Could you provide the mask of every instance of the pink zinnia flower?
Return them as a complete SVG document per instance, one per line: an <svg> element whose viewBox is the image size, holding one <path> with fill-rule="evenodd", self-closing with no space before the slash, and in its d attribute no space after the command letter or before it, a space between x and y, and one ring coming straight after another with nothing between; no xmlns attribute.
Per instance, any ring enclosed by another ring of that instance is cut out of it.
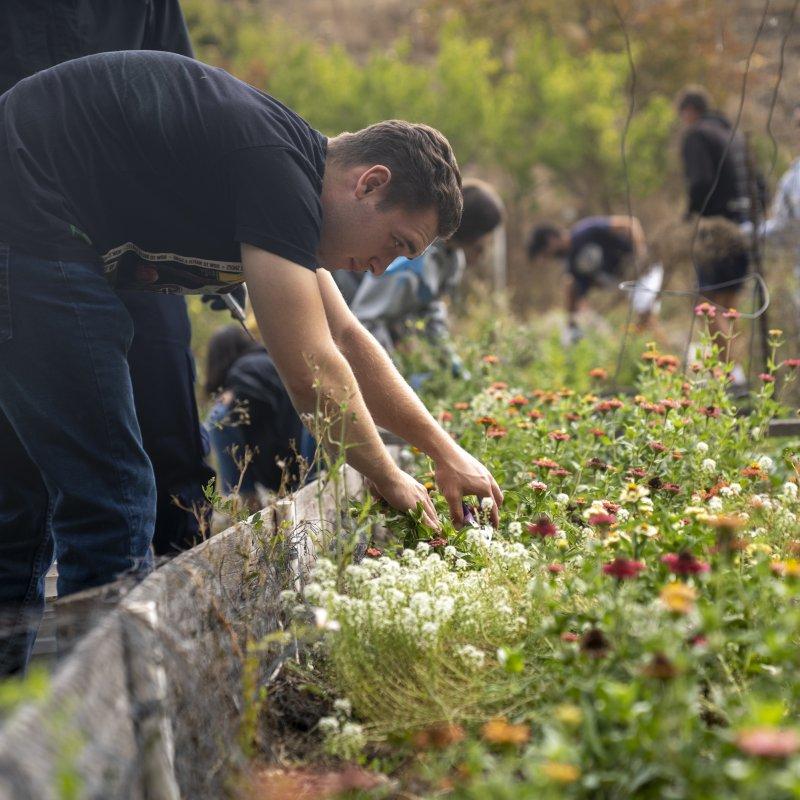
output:
<svg viewBox="0 0 800 800"><path fill-rule="evenodd" d="M727 311L723 312L722 316L727 319L736 319L740 318L741 314L737 310L733 308L729 308Z"/></svg>
<svg viewBox="0 0 800 800"><path fill-rule="evenodd" d="M644 563L637 561L621 558L617 558L602 567L604 573L620 580L629 579L637 577L640 572L646 568Z"/></svg>
<svg viewBox="0 0 800 800"><path fill-rule="evenodd" d="M768 373L760 373L759 378L762 382L767 383L775 383L775 377Z"/></svg>
<svg viewBox="0 0 800 800"><path fill-rule="evenodd" d="M800 747L800 737L795 730L766 726L761 726L739 731L736 740L737 747L747 755L765 758L785 758L797 752Z"/></svg>
<svg viewBox="0 0 800 800"><path fill-rule="evenodd" d="M564 569L563 565L556 563L552 563L547 566L548 571L552 574L558 574L563 573Z"/></svg>
<svg viewBox="0 0 800 800"><path fill-rule="evenodd" d="M792 369L796 369L800 367L800 358L791 358L783 361L782 365Z"/></svg>
<svg viewBox="0 0 800 800"><path fill-rule="evenodd" d="M716 315L716 311L715 307L711 304L707 302L702 302L695 307L694 311L697 316L706 316L709 318L714 318Z"/></svg>

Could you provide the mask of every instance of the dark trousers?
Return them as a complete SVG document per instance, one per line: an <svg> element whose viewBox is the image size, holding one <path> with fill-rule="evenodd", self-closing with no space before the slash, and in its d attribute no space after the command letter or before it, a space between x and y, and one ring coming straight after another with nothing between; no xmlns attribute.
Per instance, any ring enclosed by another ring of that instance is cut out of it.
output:
<svg viewBox="0 0 800 800"><path fill-rule="evenodd" d="M171 502L174 495L186 508L202 502L202 486L213 474L205 464L193 388L193 363L189 346L190 332L185 303L180 297L128 293L121 301L94 265L48 261L21 254L0 244L0 626L15 633L0 639L0 675L18 670L26 664L44 604L44 576L55 554L59 562L59 596L109 582L122 574L145 574L152 562L150 543L156 531L155 552L169 553L192 545L199 533L196 518Z"/></svg>
<svg viewBox="0 0 800 800"><path fill-rule="evenodd" d="M201 489L214 477L214 471L203 461L208 448L204 440L194 392L195 368L191 347L191 330L185 299L181 296L128 291L118 293L134 322L134 335L128 358L135 405L144 447L152 463L157 487L157 510L153 546L156 555L170 555L193 546L201 536L199 519L207 519L209 511Z"/></svg>
<svg viewBox="0 0 800 800"><path fill-rule="evenodd" d="M16 252L0 244L0 606L13 634L0 638L0 674L16 671L26 664L44 604L44 576L55 554L59 563L58 592L62 596L111 581L121 574L145 574L153 564L150 547L155 519L156 493L151 463L143 447L134 405L126 354L134 332L130 316L95 264L49 261Z"/></svg>

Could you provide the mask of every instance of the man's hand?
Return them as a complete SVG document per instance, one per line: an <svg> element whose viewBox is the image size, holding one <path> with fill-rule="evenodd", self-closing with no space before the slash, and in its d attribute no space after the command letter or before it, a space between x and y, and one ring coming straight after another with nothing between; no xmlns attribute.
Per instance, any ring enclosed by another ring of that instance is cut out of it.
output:
<svg viewBox="0 0 800 800"><path fill-rule="evenodd" d="M453 448L435 464L435 477L438 488L447 501L454 524L460 528L464 522L462 504L464 496L475 495L480 499L487 497L492 498L491 522L496 528L499 523L499 507L503 501L503 494L495 480L487 468L459 446L454 444Z"/></svg>
<svg viewBox="0 0 800 800"><path fill-rule="evenodd" d="M422 502L423 522L436 531L440 530L440 525L436 511L426 489L412 477L398 468L396 468L378 482L372 481L372 487L376 493L395 509L402 511L416 510L418 504Z"/></svg>

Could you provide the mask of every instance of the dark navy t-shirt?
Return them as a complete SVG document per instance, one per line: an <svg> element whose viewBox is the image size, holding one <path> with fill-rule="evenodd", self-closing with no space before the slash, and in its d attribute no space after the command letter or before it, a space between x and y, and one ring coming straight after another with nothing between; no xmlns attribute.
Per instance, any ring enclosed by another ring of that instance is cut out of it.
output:
<svg viewBox="0 0 800 800"><path fill-rule="evenodd" d="M629 238L611 228L609 218L597 216L582 219L570 229L570 246L567 258L567 270L579 282L588 284L602 282L603 276L613 276L618 273L622 258L633 251L632 243Z"/></svg>
<svg viewBox="0 0 800 800"><path fill-rule="evenodd" d="M239 243L248 243L314 270L322 217L320 198L327 140L296 114L271 97L218 69L179 55L148 50L95 54L61 64L24 80L0 97L0 240L34 255L56 260L100 261L116 287L206 293L242 281Z"/></svg>

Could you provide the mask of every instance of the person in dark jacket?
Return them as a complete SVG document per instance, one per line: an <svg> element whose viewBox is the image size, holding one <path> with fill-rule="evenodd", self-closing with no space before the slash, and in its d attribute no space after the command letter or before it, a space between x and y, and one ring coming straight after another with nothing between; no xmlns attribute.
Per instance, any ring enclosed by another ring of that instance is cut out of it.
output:
<svg viewBox="0 0 800 800"><path fill-rule="evenodd" d="M244 503L253 506L258 499L257 484L271 492L278 492L284 482L290 487L297 481L296 456L302 445L304 428L272 360L263 345L253 341L238 325L228 325L216 331L209 340L206 367L206 393L216 399L205 422L218 468L218 489L226 495L238 489ZM252 459L243 470L246 450L251 454Z"/></svg>
<svg viewBox="0 0 800 800"><path fill-rule="evenodd" d="M678 95L677 110L682 126L681 152L688 197L686 217L721 218L737 225L754 222L766 201L763 177L749 174L746 143L743 137L722 114L712 109L709 95L702 86L688 86ZM749 269L750 259L746 248L736 247L734 256L715 259L701 265L696 253L692 254L699 294L724 310L736 307L739 294ZM729 343L733 341L735 321L718 313L709 320L710 331L723 352L732 357ZM737 368L735 383L743 385L743 372ZM693 230L693 241L698 238Z"/></svg>
<svg viewBox="0 0 800 800"><path fill-rule="evenodd" d="M191 346L191 330L185 298L175 295L122 291L118 292L135 326L128 357L135 404L145 450L153 465L157 488L157 512L153 545L156 555L167 555L192 546L199 538L198 515L205 515L202 488L214 474L204 460L206 444L203 440L194 392L195 371ZM193 51L179 0L142 0L135 2L96 0L77 0L46 3L32 0L10 0L0 6L0 95L24 78L56 64L93 53L141 49L167 51L193 57ZM0 439L0 452L8 452L4 440Z"/></svg>
<svg viewBox="0 0 800 800"><path fill-rule="evenodd" d="M687 87L680 94L677 105L682 126L681 153L688 197L687 216L699 215L703 217L722 216L736 223L745 222L749 217L749 200L745 141L739 132L734 133L731 124L721 113L712 110L707 92L701 87Z"/></svg>

